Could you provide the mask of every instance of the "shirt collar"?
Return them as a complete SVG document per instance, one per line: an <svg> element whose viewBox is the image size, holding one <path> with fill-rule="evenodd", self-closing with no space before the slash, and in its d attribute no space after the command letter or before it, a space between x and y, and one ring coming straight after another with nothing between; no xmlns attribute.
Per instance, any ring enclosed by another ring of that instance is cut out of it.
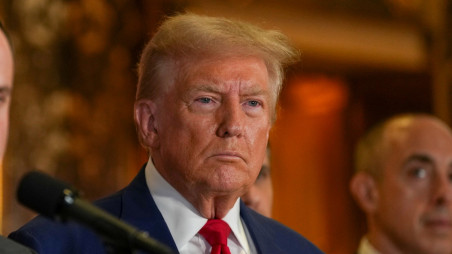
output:
<svg viewBox="0 0 452 254"><path fill-rule="evenodd" d="M380 254L380 252L379 252L372 246L367 237L363 237L360 242L359 248L358 250L358 254Z"/></svg>
<svg viewBox="0 0 452 254"><path fill-rule="evenodd" d="M207 221L181 194L164 179L156 169L150 157L145 170L146 182L148 187L154 200L164 219L176 244L177 248L180 249L192 239L204 225ZM241 245L245 250L249 250L249 246L247 240L246 235L240 216L240 202L238 198L237 200L232 208L223 219L230 227L233 233Z"/></svg>

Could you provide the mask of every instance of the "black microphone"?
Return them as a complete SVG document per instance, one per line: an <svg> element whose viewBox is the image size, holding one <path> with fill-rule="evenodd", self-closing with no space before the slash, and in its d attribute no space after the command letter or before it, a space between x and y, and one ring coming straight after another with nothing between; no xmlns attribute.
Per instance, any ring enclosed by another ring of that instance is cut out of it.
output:
<svg viewBox="0 0 452 254"><path fill-rule="evenodd" d="M20 182L17 192L18 201L29 208L45 216L55 219L59 219L63 220L72 219L89 227L105 238L109 244L116 248L126 252L131 252L134 250L139 250L146 251L150 253L173 253L169 248L148 236L146 232L140 231L134 227L120 220L90 203L79 198L78 193L74 188L43 173L37 171L33 171L26 174Z"/></svg>

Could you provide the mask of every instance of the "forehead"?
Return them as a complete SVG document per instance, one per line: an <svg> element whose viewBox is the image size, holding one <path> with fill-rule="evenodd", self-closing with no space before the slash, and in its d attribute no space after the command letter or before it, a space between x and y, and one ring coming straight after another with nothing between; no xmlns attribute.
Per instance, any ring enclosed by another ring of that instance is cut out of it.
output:
<svg viewBox="0 0 452 254"><path fill-rule="evenodd" d="M433 161L440 163L452 163L452 135L449 128L436 120L428 118L420 118L409 121L397 123L387 129L385 136L386 141L385 148L388 152L390 157L397 160L405 160L416 154L421 154L429 157Z"/></svg>
<svg viewBox="0 0 452 254"><path fill-rule="evenodd" d="M0 85L3 86L11 86L12 81L13 69L13 64L12 53L8 42L6 37L2 31L0 29Z"/></svg>
<svg viewBox="0 0 452 254"><path fill-rule="evenodd" d="M203 59L194 63L189 61L184 64L182 68L182 73L188 81L193 80L205 80L222 82L226 79L234 80L235 79L254 79L259 82L268 83L268 73L267 68L263 60L259 58L249 56L251 57L233 57L211 58Z"/></svg>

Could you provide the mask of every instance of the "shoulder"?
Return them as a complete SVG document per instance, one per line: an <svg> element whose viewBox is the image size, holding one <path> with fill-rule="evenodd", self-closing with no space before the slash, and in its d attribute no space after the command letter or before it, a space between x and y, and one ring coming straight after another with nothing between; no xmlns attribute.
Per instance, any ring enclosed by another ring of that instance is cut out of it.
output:
<svg viewBox="0 0 452 254"><path fill-rule="evenodd" d="M86 251L90 249L95 250L100 254L103 248L100 240L92 231L73 222L62 223L54 221L42 216L38 216L8 236L15 241L31 248L35 250L39 253L97 253Z"/></svg>
<svg viewBox="0 0 452 254"><path fill-rule="evenodd" d="M104 253L101 240L94 231L83 225L70 220L66 221L56 221L43 216L37 216L16 231L12 232L8 237L41 253ZM94 202L95 205L117 217L121 210L121 192L119 192Z"/></svg>
<svg viewBox="0 0 452 254"><path fill-rule="evenodd" d="M259 214L248 208L243 207L241 210L241 215L250 232L251 236L257 245L261 248L277 248L279 253L300 253L300 251L304 253L321 254L322 252L313 244L299 233L293 230L277 221ZM267 240L271 243L266 243Z"/></svg>
<svg viewBox="0 0 452 254"><path fill-rule="evenodd" d="M123 189L109 196L100 199L95 201L93 204L102 209L112 214L117 217L120 217L121 210L123 198L123 195L124 189Z"/></svg>
<svg viewBox="0 0 452 254"><path fill-rule="evenodd" d="M102 241L93 231L81 224L72 221L62 222L55 221L42 216L38 216L27 223L16 231L10 234L9 238L32 248L38 251L38 253L91 253L105 253ZM144 173L140 172L131 184L116 193L96 201L93 204L116 217L120 218L123 212L125 196L131 199L136 200L137 193L143 192L141 185L145 182L144 177Z"/></svg>

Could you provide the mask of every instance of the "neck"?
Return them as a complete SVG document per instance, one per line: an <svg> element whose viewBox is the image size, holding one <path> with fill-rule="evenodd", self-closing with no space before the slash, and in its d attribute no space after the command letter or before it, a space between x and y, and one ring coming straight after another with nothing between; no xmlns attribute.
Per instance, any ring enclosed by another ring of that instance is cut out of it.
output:
<svg viewBox="0 0 452 254"><path fill-rule="evenodd" d="M234 195L219 195L199 194L201 195L189 196L184 196L198 211L204 218L212 219L217 218L215 219L220 219L224 218L234 205L239 197Z"/></svg>
<svg viewBox="0 0 452 254"><path fill-rule="evenodd" d="M377 226L377 223L371 219L368 222L369 228L369 232L367 233L367 237L369 242L379 253L390 254L404 254L405 252L406 251L400 249L394 242L392 238L386 234L384 230Z"/></svg>
<svg viewBox="0 0 452 254"><path fill-rule="evenodd" d="M159 174L191 204L199 212L202 217L209 219L223 219L233 207L238 199L245 191L247 186L244 186L238 190L230 191L215 191L213 186L202 185L195 183L189 183L184 179L178 178L174 175L168 174L164 171L158 169L159 161L155 159L154 164Z"/></svg>
<svg viewBox="0 0 452 254"><path fill-rule="evenodd" d="M370 232L369 232L367 236L370 244L379 252L377 253L394 254L403 254L385 235L377 234Z"/></svg>

